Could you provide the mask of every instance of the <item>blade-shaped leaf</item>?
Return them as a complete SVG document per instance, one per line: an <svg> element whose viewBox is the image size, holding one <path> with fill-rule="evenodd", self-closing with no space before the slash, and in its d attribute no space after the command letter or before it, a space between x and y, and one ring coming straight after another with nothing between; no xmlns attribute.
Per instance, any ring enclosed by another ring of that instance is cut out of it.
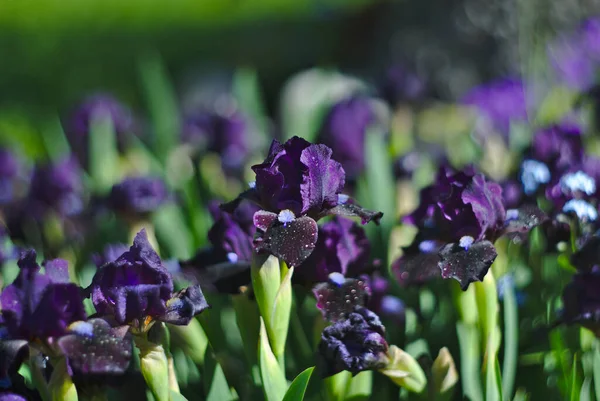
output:
<svg viewBox="0 0 600 401"><path fill-rule="evenodd" d="M94 116L92 120L90 128L89 149L89 162L90 174L95 188L101 193L107 192L117 179L118 160L116 135L112 119L107 116Z"/></svg>
<svg viewBox="0 0 600 401"><path fill-rule="evenodd" d="M282 401L302 401L308 385L309 381L315 367L310 367L299 374L294 380L288 389Z"/></svg>

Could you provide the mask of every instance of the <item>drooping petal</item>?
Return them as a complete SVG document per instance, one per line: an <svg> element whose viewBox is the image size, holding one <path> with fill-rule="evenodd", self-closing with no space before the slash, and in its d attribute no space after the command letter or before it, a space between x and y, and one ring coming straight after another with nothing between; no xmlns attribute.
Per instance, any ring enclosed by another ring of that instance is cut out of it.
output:
<svg viewBox="0 0 600 401"><path fill-rule="evenodd" d="M158 319L162 321L171 324L180 325L186 325L197 315L206 309L210 307L205 298L199 285L195 285L186 288L180 291L172 298L167 303L167 309L165 314Z"/></svg>
<svg viewBox="0 0 600 401"><path fill-rule="evenodd" d="M358 279L346 278L339 273L331 273L326 282L320 283L313 288L313 292L317 300L317 306L322 312L324 319L334 322L344 319L358 306L365 306L372 291L364 279Z"/></svg>
<svg viewBox="0 0 600 401"><path fill-rule="evenodd" d="M130 365L133 353L131 337L122 330L114 329L103 319L92 319L74 323L71 328L72 333L62 337L58 340L58 345L66 358L69 367L75 377L106 376L122 375Z"/></svg>
<svg viewBox="0 0 600 401"><path fill-rule="evenodd" d="M449 244L443 247L439 252L440 260L438 264L443 278L453 278L459 281L462 289L466 290L470 283L476 281L482 281L489 268L495 259L497 255L496 249L492 243L484 240L474 243L466 248L457 244Z"/></svg>
<svg viewBox="0 0 600 401"><path fill-rule="evenodd" d="M283 224L277 220L268 227L264 232L260 232L254 241L254 249L258 252L264 252L269 253L285 261L291 266L298 266L309 257L315 247L318 236L318 227L316 221L309 217L304 216Z"/></svg>

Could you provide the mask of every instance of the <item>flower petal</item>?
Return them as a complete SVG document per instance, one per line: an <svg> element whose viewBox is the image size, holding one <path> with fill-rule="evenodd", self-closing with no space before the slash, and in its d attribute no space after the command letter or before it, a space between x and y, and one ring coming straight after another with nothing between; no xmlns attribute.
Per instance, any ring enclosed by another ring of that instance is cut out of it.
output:
<svg viewBox="0 0 600 401"><path fill-rule="evenodd" d="M130 364L133 353L131 338L120 330L114 329L103 319L92 319L82 324L91 326L89 331L84 332L79 330L72 334L61 337L58 341L58 345L67 359L68 365L75 376L105 376L120 375L124 373Z"/></svg>
<svg viewBox="0 0 600 401"><path fill-rule="evenodd" d="M304 216L285 224L276 221L269 227L264 232L260 233L254 241L254 247L257 252L267 252L285 261L291 266L299 266L312 252L315 247L318 236L318 228L317 224L312 218Z"/></svg>
<svg viewBox="0 0 600 401"><path fill-rule="evenodd" d="M328 209L337 205L337 196L343 189L345 182L345 173L340 163L331 159L332 149L324 145L311 145L303 150L300 159L301 162L308 167L308 173L300 186L302 198L302 213L314 213L318 214L323 209Z"/></svg>
<svg viewBox="0 0 600 401"><path fill-rule="evenodd" d="M314 288L313 292L317 300L317 306L322 312L324 319L333 322L344 319L358 306L365 306L371 292L365 280L359 279L344 278L340 273L331 273L327 282L317 284Z"/></svg>
<svg viewBox="0 0 600 401"><path fill-rule="evenodd" d="M172 299L167 302L167 311L159 320L176 325L187 325L193 317L199 314L206 309L210 307L205 298L199 285L195 285L186 288L178 292Z"/></svg>
<svg viewBox="0 0 600 401"><path fill-rule="evenodd" d="M449 244L443 247L439 252L440 260L438 264L443 278L453 278L460 282L462 290L466 290L471 282L478 281L482 281L489 268L495 259L497 255L496 249L491 242L485 240L474 243L466 249L456 244Z"/></svg>

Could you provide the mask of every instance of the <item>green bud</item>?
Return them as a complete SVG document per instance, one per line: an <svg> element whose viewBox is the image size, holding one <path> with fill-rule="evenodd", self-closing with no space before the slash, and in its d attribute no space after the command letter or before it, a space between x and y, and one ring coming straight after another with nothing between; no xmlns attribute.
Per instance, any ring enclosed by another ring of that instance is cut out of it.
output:
<svg viewBox="0 0 600 401"><path fill-rule="evenodd" d="M379 372L391 379L397 385L406 389L411 392L420 393L424 390L427 383L427 378L420 365L411 355L394 345L391 345L387 354L389 361L386 367L379 370Z"/></svg>
<svg viewBox="0 0 600 401"><path fill-rule="evenodd" d="M156 401L169 401L169 395L170 385L168 360L162 345L153 343L139 336L135 336L135 343L140 352L140 368L145 381L153 395Z"/></svg>
<svg viewBox="0 0 600 401"><path fill-rule="evenodd" d="M284 354L289 325L292 302L291 278L293 274L293 267L288 269L284 262L280 263L278 259L272 255L265 258L259 255L254 255L251 271L254 292L260 313L263 318L273 352L277 358L281 358Z"/></svg>
<svg viewBox="0 0 600 401"><path fill-rule="evenodd" d="M48 384L48 388L52 401L78 401L78 396L76 388L69 374L66 359L62 357L53 363L54 369Z"/></svg>
<svg viewBox="0 0 600 401"><path fill-rule="evenodd" d="M432 366L432 370L433 388L434 394L439 395L449 392L455 385L458 381L459 376L452 356L446 347L444 347L439 352Z"/></svg>

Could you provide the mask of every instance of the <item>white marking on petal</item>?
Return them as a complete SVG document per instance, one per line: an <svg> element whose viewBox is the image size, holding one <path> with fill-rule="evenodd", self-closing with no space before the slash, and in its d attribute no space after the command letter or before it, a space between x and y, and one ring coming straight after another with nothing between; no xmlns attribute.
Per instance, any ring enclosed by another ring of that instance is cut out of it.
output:
<svg viewBox="0 0 600 401"><path fill-rule="evenodd" d="M231 252L227 254L227 259L232 263L236 263L239 259L238 255L236 253L232 252Z"/></svg>
<svg viewBox="0 0 600 401"><path fill-rule="evenodd" d="M287 209L280 211L279 215L278 216L278 220L282 223L286 224L291 222L295 220L295 215L291 210Z"/></svg>
<svg viewBox="0 0 600 401"><path fill-rule="evenodd" d="M474 243L474 238L470 236L464 236L460 238L459 242L459 246L465 249L466 250L468 250L470 246Z"/></svg>
<svg viewBox="0 0 600 401"><path fill-rule="evenodd" d="M549 169L544 163L534 160L524 160L521 166L521 181L523 185L524 192L529 195L535 192L538 188L540 184L545 184L549 182L551 178L551 174Z"/></svg>
<svg viewBox="0 0 600 401"><path fill-rule="evenodd" d="M328 278L329 282L337 286L337 287L341 287L345 281L345 279L344 275L338 272L333 272L329 274Z"/></svg>
<svg viewBox="0 0 600 401"><path fill-rule="evenodd" d="M574 212L580 220L594 221L598 218L598 213L596 209L589 203L583 200L579 199L572 199L565 204L563 208L563 212Z"/></svg>
<svg viewBox="0 0 600 401"><path fill-rule="evenodd" d="M338 205L342 205L346 203L349 200L349 196L345 194L338 194L337 197L337 203Z"/></svg>
<svg viewBox="0 0 600 401"><path fill-rule="evenodd" d="M596 190L596 184L594 179L582 171L577 171L576 173L572 173L566 174L561 178L560 183L561 188L563 192L567 194L571 192L575 192L577 191L585 193L587 195L592 195Z"/></svg>
<svg viewBox="0 0 600 401"><path fill-rule="evenodd" d="M256 181L250 181L252 182L248 182L248 184L249 188L254 189L256 186Z"/></svg>

